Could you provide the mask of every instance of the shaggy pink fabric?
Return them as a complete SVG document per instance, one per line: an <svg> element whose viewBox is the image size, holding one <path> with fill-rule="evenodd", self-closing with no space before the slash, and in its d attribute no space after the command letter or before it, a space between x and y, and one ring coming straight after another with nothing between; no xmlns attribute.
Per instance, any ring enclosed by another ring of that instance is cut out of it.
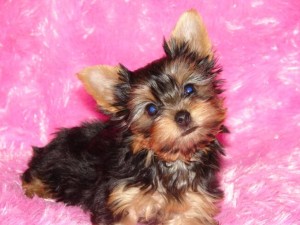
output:
<svg viewBox="0 0 300 225"><path fill-rule="evenodd" d="M0 2L0 177L0 224L11 225L61 225L90 224L89 216L76 207L70 207L36 198L30 200L23 195L20 184L19 175L24 170L31 155L31 145L41 146L47 143L57 127L78 125L81 121L103 116L96 112L94 101L85 92L74 74L85 66L97 64L107 64L114 65L120 62L124 64L130 69L138 68L146 63L163 55L162 44L163 36L168 36L178 17L182 12L193 7L202 14L221 63L224 69L222 76L226 80L228 115L227 123L232 133L223 138L227 148L227 156L224 160L224 167L221 177L225 195L219 219L221 224L261 224L300 224L300 52L300 0L292 0L198 1L191 0L179 1L90 1L48 0L32 1L5 0Z"/></svg>

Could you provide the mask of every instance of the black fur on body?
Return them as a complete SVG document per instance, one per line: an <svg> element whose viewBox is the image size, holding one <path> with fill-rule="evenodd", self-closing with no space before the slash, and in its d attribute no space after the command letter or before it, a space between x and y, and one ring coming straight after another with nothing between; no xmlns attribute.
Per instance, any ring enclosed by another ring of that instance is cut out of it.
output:
<svg viewBox="0 0 300 225"><path fill-rule="evenodd" d="M106 203L110 192L121 182L125 182L128 187L137 186L141 187L149 192L155 192L160 184L165 187L167 197L180 201L181 196L186 190L190 188L195 191L200 187L216 198L222 198L222 192L219 188L216 174L219 170L219 165L220 155L223 151L217 140L212 141L208 146L210 150L205 153L201 151L197 151L197 160L177 167L178 162L172 162L168 163L160 160L154 156L150 164L146 167L147 149L133 154L130 148L130 139L131 135L129 131L122 133L117 132L119 128L113 125L100 122L94 122L92 123L84 123L82 126L69 129L62 129L52 141L48 145L43 148L34 147L34 155L29 165L29 169L22 175L22 180L30 184L32 177L40 179L47 187L49 191L53 194L53 198L69 205L78 205L92 213L92 221L106 225L113 224L117 219L113 215Z"/></svg>

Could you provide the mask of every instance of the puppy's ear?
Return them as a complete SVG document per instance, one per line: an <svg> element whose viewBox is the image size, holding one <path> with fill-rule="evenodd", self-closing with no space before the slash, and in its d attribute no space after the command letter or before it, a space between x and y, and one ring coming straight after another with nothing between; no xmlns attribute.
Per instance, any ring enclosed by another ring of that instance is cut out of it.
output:
<svg viewBox="0 0 300 225"><path fill-rule="evenodd" d="M201 17L196 10L192 9L182 14L177 23L171 34L170 38L165 44L165 49L166 53L172 57L178 53L185 44L188 46L189 50L196 52L199 56L212 58L213 53L212 52L212 46L206 30L205 26Z"/></svg>
<svg viewBox="0 0 300 225"><path fill-rule="evenodd" d="M82 71L77 74L78 77L82 82L87 92L95 99L97 103L104 112L109 113L115 113L121 110L123 108L118 104L117 93L116 95L117 90L116 90L118 86L125 82L122 78L124 74L124 70L125 68L120 65L118 66L97 65L83 69Z"/></svg>

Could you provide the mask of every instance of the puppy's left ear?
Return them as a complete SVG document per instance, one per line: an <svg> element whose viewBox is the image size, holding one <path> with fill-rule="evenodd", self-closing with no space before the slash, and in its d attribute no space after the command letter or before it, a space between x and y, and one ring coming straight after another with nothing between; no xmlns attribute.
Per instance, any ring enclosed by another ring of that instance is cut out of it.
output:
<svg viewBox="0 0 300 225"><path fill-rule="evenodd" d="M125 68L119 65L114 67L105 65L98 65L83 69L82 71L77 74L78 77L82 82L87 92L95 99L97 103L104 112L111 114L113 114L119 111L123 108L118 102L119 102L117 91L118 86L121 86L127 82L124 74L128 72ZM124 95L127 93L121 93Z"/></svg>
<svg viewBox="0 0 300 225"><path fill-rule="evenodd" d="M189 48L189 50L196 52L199 56L204 57L208 57L211 59L213 55L212 49L212 45L203 21L201 17L196 10L192 9L182 14L178 20L175 27L172 32L170 39L166 42L167 46L165 46L166 53L172 56L176 55L177 52L180 51L182 44L186 44ZM168 48L166 51L166 47Z"/></svg>

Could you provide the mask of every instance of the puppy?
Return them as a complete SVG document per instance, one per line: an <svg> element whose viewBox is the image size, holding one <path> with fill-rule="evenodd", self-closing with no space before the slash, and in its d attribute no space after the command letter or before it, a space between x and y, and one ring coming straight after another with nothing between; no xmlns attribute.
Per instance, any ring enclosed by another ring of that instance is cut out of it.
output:
<svg viewBox="0 0 300 225"><path fill-rule="evenodd" d="M219 187L217 176L220 158L223 151L216 137L218 133L227 131L224 122L226 110L223 105L221 82L216 76L222 71L216 63L209 38L201 18L195 10L189 10L180 17L170 37L164 44L165 56L135 71L130 71L123 66L95 66L84 69L78 75L88 93L92 95L102 110L111 117L107 122L95 121L73 128L60 130L49 144L42 148L34 147L34 152L28 168L21 177L23 189L28 197L38 196L44 198L51 198L69 205L77 205L90 212L92 224L115 225L134 225L138 223L164 225L197 225L218 224L214 217L218 212L218 204L223 194Z"/></svg>

